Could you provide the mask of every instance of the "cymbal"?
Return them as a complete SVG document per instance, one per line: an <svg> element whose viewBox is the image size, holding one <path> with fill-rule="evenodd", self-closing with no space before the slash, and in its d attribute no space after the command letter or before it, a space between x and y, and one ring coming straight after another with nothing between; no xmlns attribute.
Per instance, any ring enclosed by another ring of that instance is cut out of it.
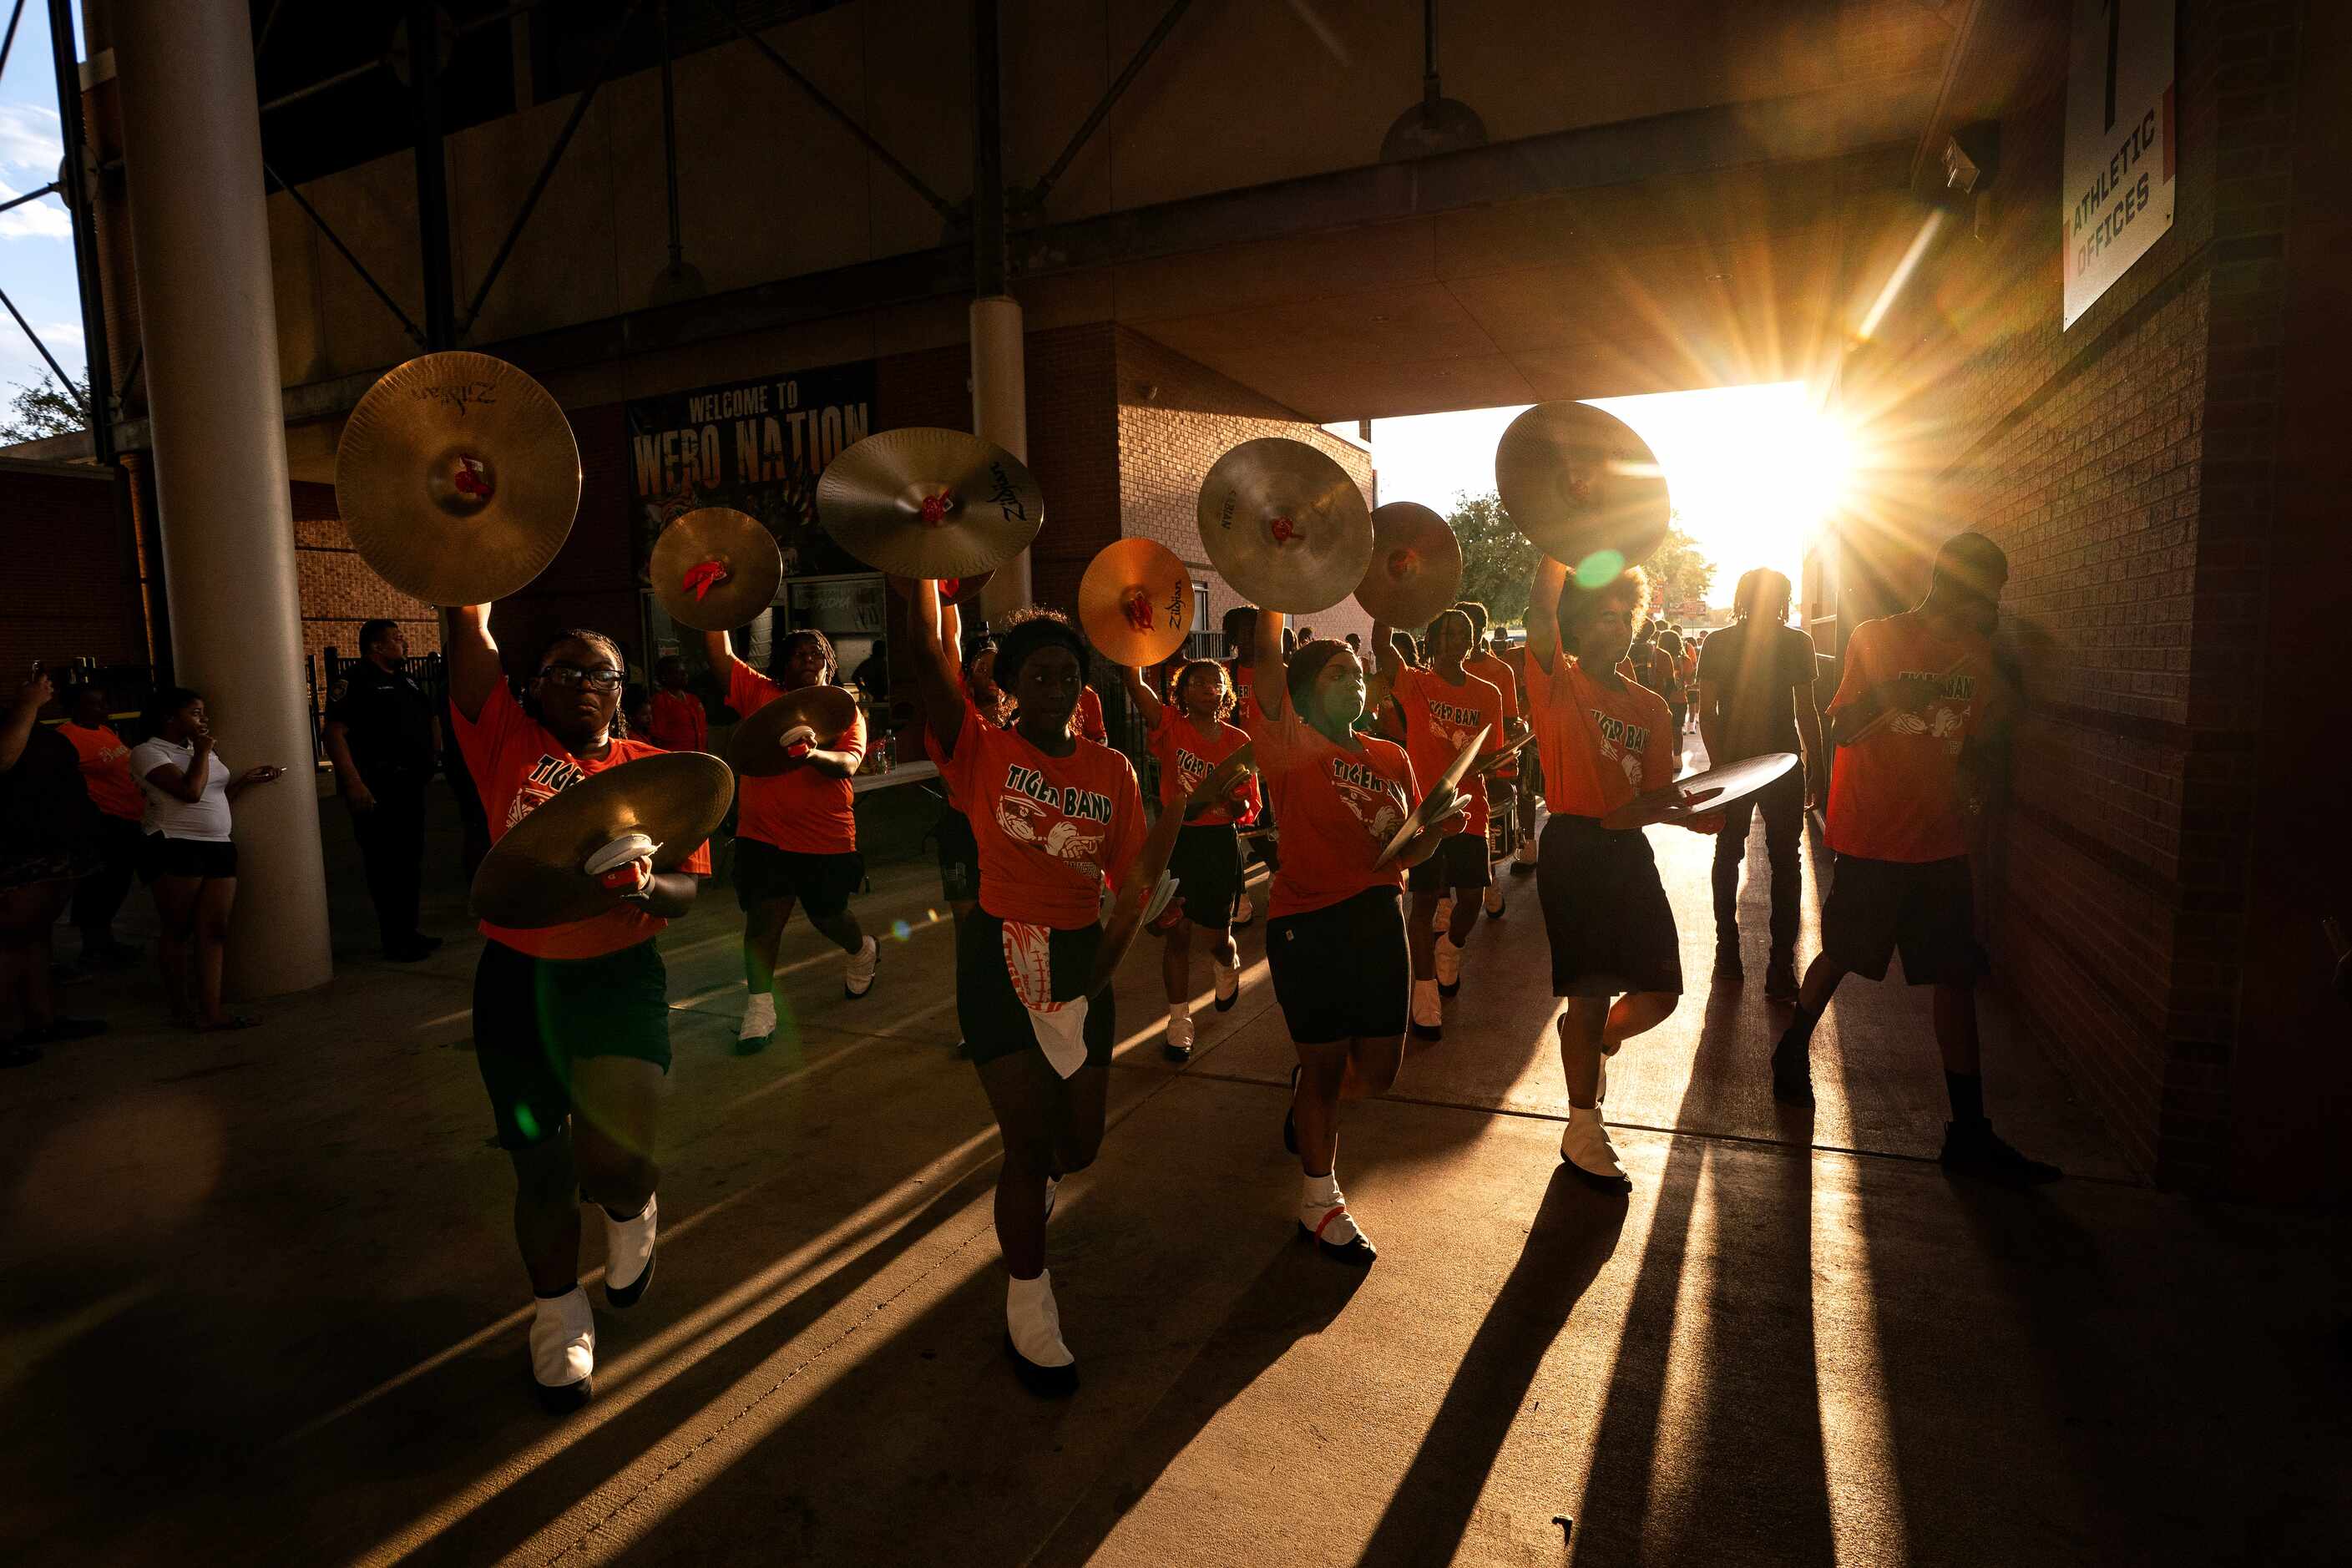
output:
<svg viewBox="0 0 2352 1568"><path fill-rule="evenodd" d="M803 724L815 731L815 744L825 748L841 739L856 723L859 713L856 695L846 688L818 685L786 691L753 711L736 727L730 747L730 759L737 772L747 777L770 777L784 772L794 762L781 743L784 732Z"/></svg>
<svg viewBox="0 0 2352 1568"><path fill-rule="evenodd" d="M1482 725L1424 795L1423 800L1384 847L1373 865L1377 868L1387 866L1402 853L1415 835L1452 809L1454 795L1470 771L1493 726Z"/></svg>
<svg viewBox="0 0 2352 1568"><path fill-rule="evenodd" d="M1777 752L1761 754L1682 776L1667 786L1683 797L1669 803L1645 805L1653 795L1664 795L1664 789L1639 797L1602 817L1601 827L1619 830L1654 824L1678 824L1720 809L1759 792L1797 766L1795 753Z"/></svg>
<svg viewBox="0 0 2352 1568"><path fill-rule="evenodd" d="M1463 557L1459 542L1448 522L1428 507L1408 501L1386 503L1370 513L1373 537L1370 563L1354 595L1358 602L1376 621L1393 627L1421 627L1457 600L1463 574Z"/></svg>
<svg viewBox="0 0 2352 1568"><path fill-rule="evenodd" d="M658 846L652 858L656 870L673 870L698 849L722 820L734 795L734 778L722 760L701 752L667 752L635 759L602 770L542 803L500 837L483 860L472 883L472 907L477 916L499 925L528 930L587 919L613 907L614 900L583 868L600 851L628 834L642 833Z"/></svg>
<svg viewBox="0 0 2352 1568"><path fill-rule="evenodd" d="M1550 557L1595 584L1648 559L1664 540L1672 513L1667 486L1655 457L1639 436L1617 418L1589 404L1558 401L1535 405L1515 418L1501 438L1496 453L1496 490L1514 527Z"/></svg>
<svg viewBox="0 0 2352 1568"><path fill-rule="evenodd" d="M929 426L911 426L877 432L845 448L825 467L817 489L818 520L835 542L867 565L884 573L920 579L975 577L1010 561L1033 542L1045 515L1043 494L1026 466L993 444L964 432Z"/></svg>
<svg viewBox="0 0 2352 1568"><path fill-rule="evenodd" d="M338 446L335 482L339 511L358 552L390 585L434 605L473 605L506 597L533 581L562 548L577 512L582 481L577 445L563 412L551 395L520 370L490 355L448 351L414 358L378 379L350 415Z"/></svg>
<svg viewBox="0 0 2352 1568"><path fill-rule="evenodd" d="M687 512L669 523L656 541L649 560L649 584L671 620L698 631L721 631L749 625L772 605L782 574L781 552L766 527L750 515L728 507L707 507Z"/></svg>
<svg viewBox="0 0 2352 1568"><path fill-rule="evenodd" d="M1337 605L1360 584L1371 558L1372 536L1366 502L1354 481L1334 459L1310 445L1286 437L1260 437L1237 445L1216 461L1201 488L1197 507L1200 532L1210 560L1234 588L1254 605L1287 614L1310 614Z"/></svg>
<svg viewBox="0 0 2352 1568"><path fill-rule="evenodd" d="M1507 764L1536 738L1531 731L1515 739L1507 741L1494 752L1478 760L1471 771L1473 776L1481 779L1488 778L1498 769Z"/></svg>
<svg viewBox="0 0 2352 1568"><path fill-rule="evenodd" d="M1218 800L1229 795L1237 786L1242 775L1255 769L1254 742L1246 741L1207 773L1194 793L1195 799Z"/></svg>
<svg viewBox="0 0 2352 1568"><path fill-rule="evenodd" d="M1078 620L1091 646L1106 658L1116 664L1145 668L1163 661L1181 647L1192 627L1195 597L1193 580L1181 560L1166 546L1145 537L1117 540L1097 552L1082 575L1077 595Z"/></svg>

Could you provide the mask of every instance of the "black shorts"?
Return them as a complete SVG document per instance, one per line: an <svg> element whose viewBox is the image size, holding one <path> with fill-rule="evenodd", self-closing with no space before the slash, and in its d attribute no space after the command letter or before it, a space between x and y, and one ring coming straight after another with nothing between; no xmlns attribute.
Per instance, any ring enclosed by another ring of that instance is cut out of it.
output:
<svg viewBox="0 0 2352 1568"><path fill-rule="evenodd" d="M1182 902L1185 919L1193 924L1221 933L1230 927L1242 889L1243 855L1239 836L1233 825L1197 825L1180 827L1167 868L1178 880L1175 897Z"/></svg>
<svg viewBox="0 0 2352 1568"><path fill-rule="evenodd" d="M1492 883L1491 868L1485 835L1464 832L1448 837L1427 860L1408 869L1408 888L1414 892L1463 889L1482 889Z"/></svg>
<svg viewBox="0 0 2352 1568"><path fill-rule="evenodd" d="M585 960L541 960L490 940L478 963L473 998L474 1038L478 1068L489 1097L499 1143L509 1151L529 1148L557 1133L572 1111L572 1063L592 1057L624 1057L651 1062L667 1073L671 1060L666 969L652 939L618 952Z"/></svg>
<svg viewBox="0 0 2352 1568"><path fill-rule="evenodd" d="M151 884L162 877L227 879L237 877L237 850L233 842L172 837L159 833L145 835L138 868L142 880Z"/></svg>
<svg viewBox="0 0 2352 1568"><path fill-rule="evenodd" d="M1548 820L1538 847L1538 889L1551 953L1553 994L1557 996L1598 997L1640 992L1681 994L1683 984L1677 931L1648 839L1641 829L1608 831L1594 818L1553 815Z"/></svg>
<svg viewBox="0 0 2352 1568"><path fill-rule="evenodd" d="M863 856L855 851L824 854L788 851L755 839L739 838L734 845L733 879L740 908L747 913L761 904L793 898L812 919L829 919L844 911L864 879Z"/></svg>
<svg viewBox="0 0 2352 1568"><path fill-rule="evenodd" d="M1333 1044L1357 1038L1376 1039L1403 1036L1407 1022L1411 973L1403 919L1394 888L1370 889L1331 906L1268 921L1265 947L1275 991L1294 1042L1306 1045Z"/></svg>
<svg viewBox="0 0 2352 1568"><path fill-rule="evenodd" d="M982 909L961 921L957 929L957 1004L960 1026L972 1060L984 1063L1025 1049L1042 1049L1029 1012L1014 987L1004 943L1004 922ZM1048 938L1051 1000L1067 1003L1084 994L1104 932L1099 924L1075 930L1053 930ZM1106 1066L1110 1062L1116 1026L1113 988L1108 987L1090 1000L1082 1033L1088 1066Z"/></svg>
<svg viewBox="0 0 2352 1568"><path fill-rule="evenodd" d="M1841 853L1834 857L1832 880L1822 915L1822 955L1850 972L1877 982L1885 978L1891 956L1899 949L1906 980L1909 984L1972 984L1989 971L1987 958L1976 937L1972 882L1968 858L1957 857L1926 863L1902 863L1867 859Z"/></svg>
<svg viewBox="0 0 2352 1568"><path fill-rule="evenodd" d="M968 818L952 805L943 812L935 829L942 898L951 902L974 901L979 898L980 873L976 838Z"/></svg>

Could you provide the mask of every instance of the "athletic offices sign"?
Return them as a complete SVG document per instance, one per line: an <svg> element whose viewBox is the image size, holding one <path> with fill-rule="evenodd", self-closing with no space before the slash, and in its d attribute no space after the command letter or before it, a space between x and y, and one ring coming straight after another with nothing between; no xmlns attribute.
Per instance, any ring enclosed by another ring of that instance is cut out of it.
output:
<svg viewBox="0 0 2352 1568"><path fill-rule="evenodd" d="M2074 0L2063 167L2063 325L2069 328L2171 226L2175 204L2175 0Z"/></svg>

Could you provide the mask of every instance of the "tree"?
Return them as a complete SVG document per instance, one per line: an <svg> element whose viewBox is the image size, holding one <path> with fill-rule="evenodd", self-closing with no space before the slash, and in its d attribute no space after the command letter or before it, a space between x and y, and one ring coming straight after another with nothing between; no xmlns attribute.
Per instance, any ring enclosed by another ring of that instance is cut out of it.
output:
<svg viewBox="0 0 2352 1568"><path fill-rule="evenodd" d="M1465 563L1460 597L1485 603L1495 625L1519 622L1527 613L1527 593L1539 554L1535 546L1513 526L1496 494L1459 495L1449 521L1460 542ZM1679 527L1677 513L1664 540L1644 564L1652 583L1654 613L1663 614L1688 600L1704 601L1717 568Z"/></svg>
<svg viewBox="0 0 2352 1568"><path fill-rule="evenodd" d="M1665 540L1643 564L1652 584L1652 614L1679 618L1679 606L1686 602L1704 602L1717 569L1714 563L1702 554L1695 541L1680 529L1678 512L1670 522Z"/></svg>
<svg viewBox="0 0 2352 1568"><path fill-rule="evenodd" d="M1461 545L1465 566L1459 597L1486 605L1492 625L1512 624L1524 616L1528 592L1538 554L1534 545L1513 526L1496 494L1489 492L1481 495L1459 494L1449 521Z"/></svg>
<svg viewBox="0 0 2352 1568"><path fill-rule="evenodd" d="M60 389L53 375L45 375L39 385L29 387L18 384L4 417L0 417L0 444L15 444L81 432L89 426L81 410L90 393L87 377L72 384L72 395Z"/></svg>

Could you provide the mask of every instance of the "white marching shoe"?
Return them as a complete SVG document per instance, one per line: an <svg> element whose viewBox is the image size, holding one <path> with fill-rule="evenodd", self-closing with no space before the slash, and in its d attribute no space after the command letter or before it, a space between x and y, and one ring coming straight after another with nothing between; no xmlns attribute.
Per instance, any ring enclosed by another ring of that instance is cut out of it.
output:
<svg viewBox="0 0 2352 1568"><path fill-rule="evenodd" d="M1464 949L1454 942L1450 936L1440 933L1434 943L1434 976L1440 996L1450 997L1459 991Z"/></svg>
<svg viewBox="0 0 2352 1568"><path fill-rule="evenodd" d="M1412 984L1410 1021L1412 1037L1426 1041L1438 1041L1443 1039L1443 1006L1438 981L1415 979Z"/></svg>
<svg viewBox="0 0 2352 1568"><path fill-rule="evenodd" d="M1599 1110L1571 1107L1561 1144L1561 1157L1582 1175L1608 1185L1626 1185L1627 1178Z"/></svg>
<svg viewBox="0 0 2352 1568"><path fill-rule="evenodd" d="M596 1328L586 1290L575 1285L572 1290L555 1298L537 1298L530 1336L533 1377L541 1404L552 1413L566 1413L584 1405L591 1399Z"/></svg>
<svg viewBox="0 0 2352 1568"><path fill-rule="evenodd" d="M609 1305L618 1310L632 1307L640 1300L653 1277L657 1231L657 1197L650 1194L642 1211L632 1218L617 1220L599 1207L604 1218L608 1247L604 1289Z"/></svg>
<svg viewBox="0 0 2352 1568"><path fill-rule="evenodd" d="M1048 1268L1032 1279L1008 1279L1006 1347L1020 1382L1033 1393L1044 1396L1061 1396L1074 1392L1078 1383L1075 1357L1063 1340Z"/></svg>
<svg viewBox="0 0 2352 1568"><path fill-rule="evenodd" d="M868 935L858 952L847 957L845 971L845 995L850 999L861 999L869 993L873 985L878 965L879 949L876 939Z"/></svg>

